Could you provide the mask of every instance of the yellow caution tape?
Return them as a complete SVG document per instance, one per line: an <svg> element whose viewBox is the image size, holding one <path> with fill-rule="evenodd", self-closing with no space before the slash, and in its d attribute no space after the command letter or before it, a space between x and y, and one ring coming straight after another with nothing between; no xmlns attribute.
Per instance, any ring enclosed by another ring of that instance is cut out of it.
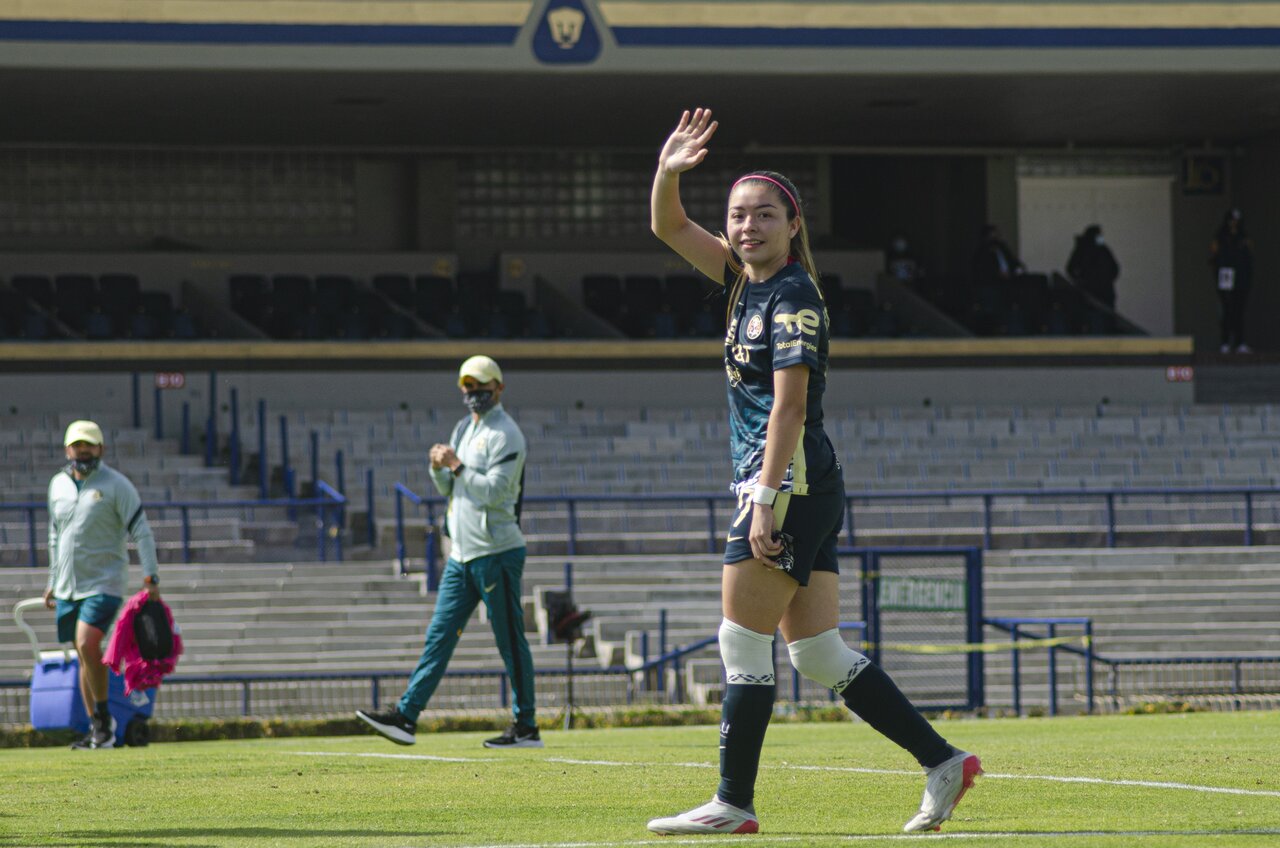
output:
<svg viewBox="0 0 1280 848"><path fill-rule="evenodd" d="M1054 647L1074 643L1087 647L1090 643L1090 637L1082 635L1038 639L1021 639L1016 641L951 644L924 644L885 642L878 644L881 650L923 654L981 653L989 653L1007 650ZM875 648L873 643L862 642L863 651Z"/></svg>

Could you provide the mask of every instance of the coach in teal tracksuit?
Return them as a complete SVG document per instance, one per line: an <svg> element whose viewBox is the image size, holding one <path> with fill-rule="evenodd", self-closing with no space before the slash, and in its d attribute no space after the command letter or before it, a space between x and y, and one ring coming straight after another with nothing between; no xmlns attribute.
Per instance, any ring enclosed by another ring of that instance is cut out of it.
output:
<svg viewBox="0 0 1280 848"><path fill-rule="evenodd" d="M358 716L394 742L413 744L417 718L437 687L464 628L479 603L483 600L513 691L514 721L503 735L486 741L486 747L543 747L535 720L534 674L531 653L525 635L520 590L527 545L518 525L522 480L527 450L523 432L498 402L504 387L501 368L488 356L472 356L461 365L458 383L470 414L457 423L447 444L437 444L430 449L431 477L439 492L450 499L446 525L453 545L439 586L437 601L421 657L403 696L395 707L379 712L356 711Z"/></svg>

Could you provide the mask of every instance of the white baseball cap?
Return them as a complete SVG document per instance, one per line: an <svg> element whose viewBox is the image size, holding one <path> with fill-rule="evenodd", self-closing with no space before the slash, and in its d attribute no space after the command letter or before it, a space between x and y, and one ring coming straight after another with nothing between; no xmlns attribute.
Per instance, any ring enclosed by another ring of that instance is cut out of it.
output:
<svg viewBox="0 0 1280 848"><path fill-rule="evenodd" d="M102 445L104 441L102 430L96 423L88 420L78 420L72 422L67 428L64 439L64 445L69 446L78 441L83 441L95 445Z"/></svg>
<svg viewBox="0 0 1280 848"><path fill-rule="evenodd" d="M460 367L458 381L460 387L465 377L470 376L480 383L487 383L494 380L500 383L504 382L502 372L496 361L486 355L475 355L464 361Z"/></svg>

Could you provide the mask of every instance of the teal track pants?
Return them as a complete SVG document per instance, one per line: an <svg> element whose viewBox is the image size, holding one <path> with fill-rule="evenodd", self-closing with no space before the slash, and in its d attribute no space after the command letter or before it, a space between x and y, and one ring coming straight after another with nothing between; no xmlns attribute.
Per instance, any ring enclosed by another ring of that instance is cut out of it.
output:
<svg viewBox="0 0 1280 848"><path fill-rule="evenodd" d="M438 589L434 612L426 633L424 648L405 692L398 704L399 711L411 720L416 720L436 690L466 624L481 601L485 603L497 646L513 690L513 713L517 723L535 725L535 694L533 661L525 634L521 598L521 581L527 548L522 547L462 563L451 558L447 562Z"/></svg>

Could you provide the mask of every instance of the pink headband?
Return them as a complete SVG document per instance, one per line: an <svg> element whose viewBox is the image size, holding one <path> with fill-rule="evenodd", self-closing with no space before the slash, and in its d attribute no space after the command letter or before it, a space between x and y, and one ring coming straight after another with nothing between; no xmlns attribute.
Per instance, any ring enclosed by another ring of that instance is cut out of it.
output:
<svg viewBox="0 0 1280 848"><path fill-rule="evenodd" d="M798 218L801 216L801 212L800 207L795 198L783 183L773 178L759 174L751 174L740 178L731 187L731 191L743 182L750 180L762 180L773 184L778 187L791 203L796 212Z"/></svg>

